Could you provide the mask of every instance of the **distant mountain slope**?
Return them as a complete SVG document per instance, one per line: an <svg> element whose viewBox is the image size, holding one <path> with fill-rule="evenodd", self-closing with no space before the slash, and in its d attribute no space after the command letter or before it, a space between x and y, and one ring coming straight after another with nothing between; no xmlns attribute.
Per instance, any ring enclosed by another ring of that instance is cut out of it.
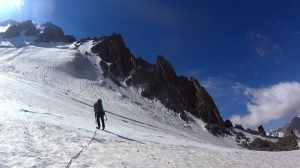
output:
<svg viewBox="0 0 300 168"><path fill-rule="evenodd" d="M291 121L291 122L280 128L276 130L269 133L270 135L282 137L282 136L286 136L291 134L292 130L294 131L295 135L299 136L300 130L300 116L295 116Z"/></svg>
<svg viewBox="0 0 300 168"><path fill-rule="evenodd" d="M16 24L18 24L20 23L16 21L9 19L11 20L1 21L0 23L0 27L4 27Z"/></svg>
<svg viewBox="0 0 300 168"><path fill-rule="evenodd" d="M20 23L10 20L8 20L0 23L0 27L4 27L2 30L6 30L0 34L1 35L3 39L9 39L20 36L24 35L26 37L35 37L34 41L39 42L62 42L71 43L76 41L76 38L70 35L65 35L62 29L62 28L59 27L50 22L45 23L43 24L29 20ZM10 27L6 28L8 25Z"/></svg>

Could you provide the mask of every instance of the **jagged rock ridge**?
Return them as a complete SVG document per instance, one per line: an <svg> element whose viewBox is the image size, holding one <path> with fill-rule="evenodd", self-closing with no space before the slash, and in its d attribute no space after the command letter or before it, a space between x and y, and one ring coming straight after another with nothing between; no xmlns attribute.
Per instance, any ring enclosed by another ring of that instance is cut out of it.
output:
<svg viewBox="0 0 300 168"><path fill-rule="evenodd" d="M16 22L12 20L8 20L0 23L4 25L13 24L3 33L2 34L2 38L11 38L15 37L20 36L23 31L25 36L36 36L36 42L65 42L69 43L77 41L76 40L76 38L70 35L65 35L62 29L62 28L59 27L49 22L46 23L41 25L41 27L37 28L31 20L28 20L21 23Z"/></svg>
<svg viewBox="0 0 300 168"><path fill-rule="evenodd" d="M212 98L196 79L192 77L188 78L183 76L177 76L171 64L161 55L158 56L155 64L151 64L144 60L140 57L136 58L132 55L130 51L126 46L121 35L119 34L114 34L111 36L106 36L99 38L94 38L94 43L98 43L91 48L93 53L97 53L101 59L100 65L103 71L103 76L109 77L117 84L121 86L117 79L120 79L128 85L143 85L147 87L142 91L141 95L150 99L157 99L168 108L180 113L181 118L185 120L185 115L184 110L203 120L205 123L216 124L222 127L225 127L224 122Z"/></svg>

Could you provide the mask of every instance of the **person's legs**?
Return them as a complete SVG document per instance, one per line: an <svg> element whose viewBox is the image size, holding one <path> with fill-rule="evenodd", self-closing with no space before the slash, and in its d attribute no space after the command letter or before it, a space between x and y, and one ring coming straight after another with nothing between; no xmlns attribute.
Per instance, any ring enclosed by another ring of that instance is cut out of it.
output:
<svg viewBox="0 0 300 168"><path fill-rule="evenodd" d="M100 118L99 120L100 116L98 114L97 116L96 119L97 117L98 129L100 129Z"/></svg>
<svg viewBox="0 0 300 168"><path fill-rule="evenodd" d="M104 120L104 116L102 116L101 119L103 129L104 131L105 125Z"/></svg>

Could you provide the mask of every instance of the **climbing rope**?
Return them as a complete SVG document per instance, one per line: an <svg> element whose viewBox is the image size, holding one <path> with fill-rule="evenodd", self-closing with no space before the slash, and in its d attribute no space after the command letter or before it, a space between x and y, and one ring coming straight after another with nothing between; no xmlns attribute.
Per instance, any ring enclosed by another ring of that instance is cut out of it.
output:
<svg viewBox="0 0 300 168"><path fill-rule="evenodd" d="M87 145L88 147L89 145L95 137L97 131L96 129L93 137L86 146L83 147L80 152L71 159L66 167L67 168L69 168L71 165L73 160L79 157L79 156L86 147L87 149Z"/></svg>

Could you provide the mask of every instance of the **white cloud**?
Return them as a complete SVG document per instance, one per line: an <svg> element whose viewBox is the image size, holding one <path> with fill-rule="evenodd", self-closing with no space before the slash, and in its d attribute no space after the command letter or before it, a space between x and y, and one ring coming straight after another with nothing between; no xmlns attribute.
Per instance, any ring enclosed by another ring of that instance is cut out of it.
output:
<svg viewBox="0 0 300 168"><path fill-rule="evenodd" d="M250 32L250 36L253 38L256 38L265 40L269 40L270 39L266 37L259 34Z"/></svg>
<svg viewBox="0 0 300 168"><path fill-rule="evenodd" d="M257 89L247 88L244 93L249 99L247 103L247 108L250 113L244 116L237 115L233 115L230 119L233 123L237 124L241 124L246 127L252 127L250 128L256 127L262 124L266 124L272 120L277 120L287 116L294 116L299 115L300 107L300 83L296 82L283 82L285 83L280 83L276 85L266 88Z"/></svg>

